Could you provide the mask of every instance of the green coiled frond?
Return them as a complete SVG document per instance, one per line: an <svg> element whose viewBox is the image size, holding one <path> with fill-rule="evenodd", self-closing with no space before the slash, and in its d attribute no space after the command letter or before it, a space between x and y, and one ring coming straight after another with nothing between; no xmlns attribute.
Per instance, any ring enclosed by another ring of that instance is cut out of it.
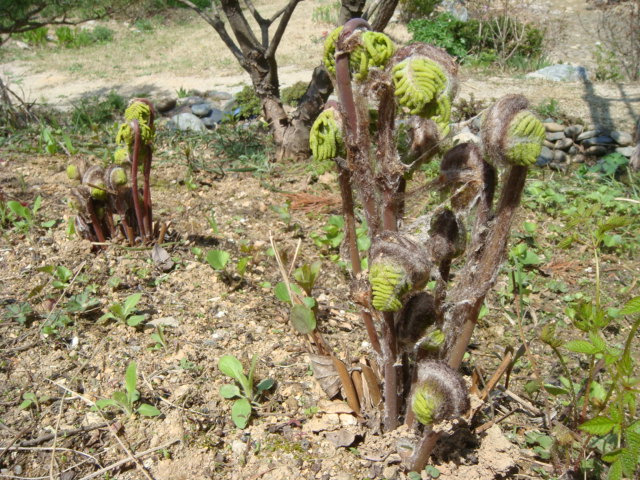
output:
<svg viewBox="0 0 640 480"><path fill-rule="evenodd" d="M334 108L329 108L321 113L316 119L310 131L310 148L315 159L321 161L332 159L344 155L344 142L341 124L340 114Z"/></svg>
<svg viewBox="0 0 640 480"><path fill-rule="evenodd" d="M336 46L339 36L342 31L343 27L341 26L333 30L326 38L324 43L323 60L324 65L327 70L331 75L335 75L335 58Z"/></svg>
<svg viewBox="0 0 640 480"><path fill-rule="evenodd" d="M411 114L419 115L423 113L428 104L434 100L446 87L447 80L441 68L434 61L424 58L409 58L394 66L392 70L392 74L396 96L400 105L407 108Z"/></svg>
<svg viewBox="0 0 640 480"><path fill-rule="evenodd" d="M395 46L389 37L379 32L368 31L361 33L362 45L355 49L350 55L350 68L356 80L362 81L366 79L371 67L384 67L395 50Z"/></svg>
<svg viewBox="0 0 640 480"><path fill-rule="evenodd" d="M422 425L432 425L437 419L437 414L443 402L443 397L437 389L429 382L417 387L413 397L411 407L416 418Z"/></svg>
<svg viewBox="0 0 640 480"><path fill-rule="evenodd" d="M120 165L125 164L129 159L129 152L127 148L120 148L116 149L113 156L114 162L115 164Z"/></svg>
<svg viewBox="0 0 640 480"><path fill-rule="evenodd" d="M376 310L386 312L394 312L402 309L402 298L411 288L411 284L404 269L398 264L382 262L374 262L369 271L369 281L371 285L372 293L372 305Z"/></svg>
<svg viewBox="0 0 640 480"><path fill-rule="evenodd" d="M361 36L361 45L357 47L354 51L350 53L349 60L350 70L356 80L363 80L367 78L370 67L384 67L395 51L395 46L389 37L382 32L364 31ZM333 75L335 75L335 63L336 45L343 27L338 27L329 34L326 39L324 45L323 61L326 69Z"/></svg>
<svg viewBox="0 0 640 480"><path fill-rule="evenodd" d="M126 144L130 149L134 141L134 137L130 122L137 119L140 130L140 135L142 143L149 145L153 142L155 133L151 125L151 118L152 114L150 106L143 102L132 102L127 108L124 115L126 122L120 125L116 138L116 144Z"/></svg>
<svg viewBox="0 0 640 480"><path fill-rule="evenodd" d="M66 169L67 177L71 180L81 180L81 175L79 170L77 166L73 164L69 164Z"/></svg>
<svg viewBox="0 0 640 480"><path fill-rule="evenodd" d="M532 165L540 154L545 137L545 130L544 126L540 120L527 109L516 114L508 126L507 137L507 149L505 157L512 164L523 166L528 166Z"/></svg>
<svg viewBox="0 0 640 480"><path fill-rule="evenodd" d="M443 331L439 329L435 329L427 334L426 336L421 339L419 347L424 350L431 352L436 351L442 346L445 340L445 335Z"/></svg>

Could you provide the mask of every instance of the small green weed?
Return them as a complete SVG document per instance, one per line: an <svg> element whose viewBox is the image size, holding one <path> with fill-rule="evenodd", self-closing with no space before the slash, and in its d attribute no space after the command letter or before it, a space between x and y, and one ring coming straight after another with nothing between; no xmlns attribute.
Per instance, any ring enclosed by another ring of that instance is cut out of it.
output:
<svg viewBox="0 0 640 480"><path fill-rule="evenodd" d="M125 299L123 303L115 303L109 307L108 312L100 317L99 321L103 322L112 319L116 320L133 327L137 327L146 319L146 315L134 314L137 310L137 306L141 299L142 295L140 292L129 296Z"/></svg>
<svg viewBox="0 0 640 480"><path fill-rule="evenodd" d="M130 417L137 413L142 416L153 417L161 415L161 412L155 406L144 403L139 404L140 395L137 389L137 367L136 363L132 361L128 366L125 373L124 390L114 392L111 398L105 398L96 400L95 407L100 410L110 407L115 407L121 410L126 416Z"/></svg>
<svg viewBox="0 0 640 480"><path fill-rule="evenodd" d="M31 318L32 318L34 313L31 306L29 302L20 302L7 305L3 314L3 319L15 321L21 325L26 326Z"/></svg>
<svg viewBox="0 0 640 480"><path fill-rule="evenodd" d="M35 200L31 208L30 208L18 201L9 201L5 203L11 215L9 218L15 230L20 233L27 233L33 229L36 225L36 217L42 205L42 199L39 195ZM50 227L54 225L49 222L44 222L39 226L43 227L45 226Z"/></svg>
<svg viewBox="0 0 640 480"><path fill-rule="evenodd" d="M46 45L48 40L48 27L40 27L33 30L28 31L18 35L20 39L32 46L39 47Z"/></svg>
<svg viewBox="0 0 640 480"><path fill-rule="evenodd" d="M247 426L251 416L253 408L264 392L272 388L275 383L273 379L267 378L263 380L254 386L254 376L258 358L255 354L252 358L248 374L246 376L241 363L234 355L225 355L218 361L218 367L221 372L234 380L237 384L226 384L221 387L219 391L220 395L226 399L236 399L232 405L231 414L232 420L238 428L243 429Z"/></svg>

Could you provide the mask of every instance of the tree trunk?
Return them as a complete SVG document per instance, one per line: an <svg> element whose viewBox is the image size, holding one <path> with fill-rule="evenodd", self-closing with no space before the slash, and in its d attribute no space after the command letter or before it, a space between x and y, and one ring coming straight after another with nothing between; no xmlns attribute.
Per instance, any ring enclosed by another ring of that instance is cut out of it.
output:
<svg viewBox="0 0 640 480"><path fill-rule="evenodd" d="M635 148L632 154L630 161L630 165L631 169L636 171L640 171L640 119L638 119L637 123L635 128L634 137Z"/></svg>
<svg viewBox="0 0 640 480"><path fill-rule="evenodd" d="M383 31L392 17L397 5L399 2L399 0L382 0L378 8L374 18L370 22L371 26L374 31Z"/></svg>
<svg viewBox="0 0 640 480"><path fill-rule="evenodd" d="M353 18L362 17L365 4L366 4L366 0L342 0L341 5L340 13L338 21L338 25L343 25L347 21Z"/></svg>

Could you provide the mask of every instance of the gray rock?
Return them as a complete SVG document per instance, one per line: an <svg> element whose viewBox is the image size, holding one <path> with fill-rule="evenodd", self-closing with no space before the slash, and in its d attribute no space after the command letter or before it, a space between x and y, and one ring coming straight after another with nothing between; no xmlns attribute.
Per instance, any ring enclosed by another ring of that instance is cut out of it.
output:
<svg viewBox="0 0 640 480"><path fill-rule="evenodd" d="M546 135L546 139L551 142L554 142L565 138L564 132L562 131L556 131L558 132L551 133L547 133Z"/></svg>
<svg viewBox="0 0 640 480"><path fill-rule="evenodd" d="M567 153L570 155L575 155L579 153L579 150L577 146L575 145L573 145L568 149Z"/></svg>
<svg viewBox="0 0 640 480"><path fill-rule="evenodd" d="M200 96L187 96L189 97L178 98L177 101L177 105L179 106L188 105L186 106L191 106L205 102L204 98Z"/></svg>
<svg viewBox="0 0 640 480"><path fill-rule="evenodd" d="M579 164L584 163L586 159L584 155L582 154L578 154L573 158L572 163L576 163Z"/></svg>
<svg viewBox="0 0 640 480"><path fill-rule="evenodd" d="M614 143L614 139L609 136L603 135L598 136L586 139L582 143L583 147L588 148L592 146L599 145L610 145Z"/></svg>
<svg viewBox="0 0 640 480"><path fill-rule="evenodd" d="M570 138L562 138L555 143L555 147L556 149L565 150L569 149L573 144L573 140Z"/></svg>
<svg viewBox="0 0 640 480"><path fill-rule="evenodd" d="M553 158L552 162L555 163L565 163L567 159L567 157L566 153L561 150L557 150L553 151Z"/></svg>
<svg viewBox="0 0 640 480"><path fill-rule="evenodd" d="M548 165L551 170L557 171L564 172L567 170L568 166L564 163L563 163L552 162Z"/></svg>
<svg viewBox="0 0 640 480"><path fill-rule="evenodd" d="M632 156L635 147L630 146L626 146L624 147L619 147L615 149L615 152L620 154L628 158Z"/></svg>
<svg viewBox="0 0 640 480"><path fill-rule="evenodd" d="M170 97L161 97L153 102L156 109L159 113L164 113L172 109L176 106L176 98Z"/></svg>
<svg viewBox="0 0 640 480"><path fill-rule="evenodd" d="M572 125L564 129L565 136L566 136L575 140L578 136L579 135L583 132L584 128L582 125Z"/></svg>
<svg viewBox="0 0 640 480"><path fill-rule="evenodd" d="M205 96L212 101L217 102L225 102L231 100L234 96L227 92L218 91L214 90L210 90L205 93Z"/></svg>
<svg viewBox="0 0 640 480"><path fill-rule="evenodd" d="M206 130L205 126L200 118L195 115L191 113L185 112L186 113L181 113L172 117L168 124L169 128L184 131L190 131L201 132Z"/></svg>
<svg viewBox="0 0 640 480"><path fill-rule="evenodd" d="M587 139L595 137L600 133L596 130L587 130L589 131L585 131L577 136L576 141L580 142Z"/></svg>
<svg viewBox="0 0 640 480"><path fill-rule="evenodd" d="M213 108L208 116L201 119L207 128L214 128L223 121L225 117L231 114L231 112L225 112L219 109Z"/></svg>
<svg viewBox="0 0 640 480"><path fill-rule="evenodd" d="M553 149L555 148L555 143L545 139L543 142L543 145L548 148Z"/></svg>
<svg viewBox="0 0 640 480"><path fill-rule="evenodd" d="M588 73L585 67L562 64L556 64L530 73L525 76L528 78L538 78L553 81L575 81L573 82L588 80Z"/></svg>
<svg viewBox="0 0 640 480"><path fill-rule="evenodd" d="M458 20L462 22L467 22L469 18L469 13L462 0L444 0L441 5L449 14Z"/></svg>
<svg viewBox="0 0 640 480"><path fill-rule="evenodd" d="M547 122L543 124L545 128L546 132L551 132L553 133L558 132L562 132L566 129L565 128L564 126L555 122Z"/></svg>
<svg viewBox="0 0 640 480"><path fill-rule="evenodd" d="M595 157L603 156L609 153L611 149L606 146L602 145L595 145L588 148L584 151L585 155L592 156L597 156Z"/></svg>
<svg viewBox="0 0 640 480"><path fill-rule="evenodd" d="M199 117L205 117L209 115L211 113L212 109L211 105L207 102L203 102L205 103L201 103L195 104L191 106L191 110L193 114Z"/></svg>
<svg viewBox="0 0 640 480"><path fill-rule="evenodd" d="M224 103L222 110L227 111L232 111L238 107L238 104L235 98L233 98Z"/></svg>
<svg viewBox="0 0 640 480"><path fill-rule="evenodd" d="M538 166L545 166L549 164L553 159L554 155L552 150L548 148L543 146L540 154L537 159L536 164Z"/></svg>
<svg viewBox="0 0 640 480"><path fill-rule="evenodd" d="M626 132L614 131L610 133L611 138L619 145L623 147L631 145L633 140L632 135Z"/></svg>

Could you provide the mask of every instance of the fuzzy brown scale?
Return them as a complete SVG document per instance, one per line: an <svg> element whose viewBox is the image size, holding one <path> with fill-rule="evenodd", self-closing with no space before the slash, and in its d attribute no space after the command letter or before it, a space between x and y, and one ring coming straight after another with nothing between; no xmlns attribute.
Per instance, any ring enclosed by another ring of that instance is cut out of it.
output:
<svg viewBox="0 0 640 480"><path fill-rule="evenodd" d="M508 134L508 126L517 113L528 108L529 104L528 100L524 96L515 94L503 97L494 104L484 113L480 131L482 139L484 157L493 161L498 161L501 165L506 165L509 163L506 157Z"/></svg>

